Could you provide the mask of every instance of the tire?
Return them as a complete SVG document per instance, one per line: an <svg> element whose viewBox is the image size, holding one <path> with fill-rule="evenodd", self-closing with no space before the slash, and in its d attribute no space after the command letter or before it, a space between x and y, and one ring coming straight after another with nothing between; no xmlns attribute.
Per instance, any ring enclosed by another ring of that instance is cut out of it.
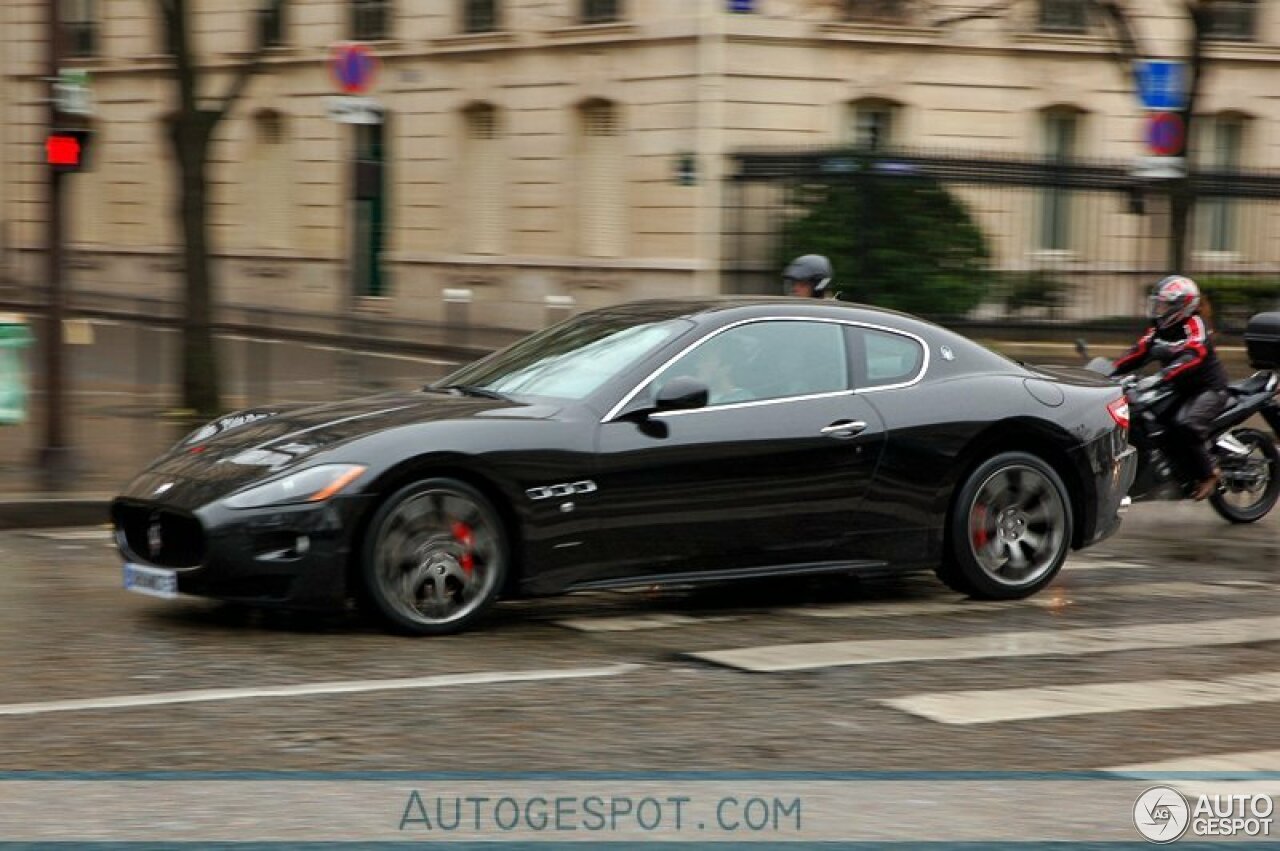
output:
<svg viewBox="0 0 1280 851"><path fill-rule="evenodd" d="M410 484L392 495L379 507L369 525L362 549L361 577L365 600L391 630L409 635L444 635L465 631L488 612L505 584L510 557L506 531L498 511L482 493L464 482L447 478L432 478Z"/></svg>
<svg viewBox="0 0 1280 851"><path fill-rule="evenodd" d="M1258 493L1257 498L1247 502L1236 502L1233 498L1242 493L1253 493L1253 491L1233 491L1222 489L1210 497L1210 503L1217 513L1225 519L1236 524L1252 523L1265 517L1274 507L1280 495L1280 453L1272 437L1261 431L1249 428L1232 430L1231 435L1241 442L1251 447L1251 459L1265 461L1267 473L1267 480ZM1229 471L1224 464L1224 478Z"/></svg>
<svg viewBox="0 0 1280 851"><path fill-rule="evenodd" d="M1032 595L1050 583L1064 564L1071 547L1073 520L1070 497L1064 483L1049 464L1026 452L1010 452L991 457L970 473L956 495L948 520L947 551L937 572L940 579L952 589L976 598L995 600L1020 599Z"/></svg>

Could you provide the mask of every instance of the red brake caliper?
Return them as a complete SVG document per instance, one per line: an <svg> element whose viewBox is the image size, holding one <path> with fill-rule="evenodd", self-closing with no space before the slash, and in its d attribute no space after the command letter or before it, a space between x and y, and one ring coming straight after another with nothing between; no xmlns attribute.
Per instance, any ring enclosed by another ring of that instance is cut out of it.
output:
<svg viewBox="0 0 1280 851"><path fill-rule="evenodd" d="M474 543L473 529L468 525L460 521L454 521L451 528L452 537L464 548L464 552L459 561L460 565L465 572L470 573L474 568L474 556L472 550Z"/></svg>
<svg viewBox="0 0 1280 851"><path fill-rule="evenodd" d="M975 507L973 515L972 538L975 550L980 551L984 549L989 542L989 534L987 528L987 509L985 505L980 504Z"/></svg>

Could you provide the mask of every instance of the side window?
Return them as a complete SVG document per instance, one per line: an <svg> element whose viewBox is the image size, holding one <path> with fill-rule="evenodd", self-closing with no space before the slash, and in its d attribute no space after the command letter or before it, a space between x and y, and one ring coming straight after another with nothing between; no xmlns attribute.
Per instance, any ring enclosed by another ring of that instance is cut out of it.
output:
<svg viewBox="0 0 1280 851"><path fill-rule="evenodd" d="M768 321L739 326L713 336L674 362L653 381L648 391L653 394L672 378L686 376L695 378L707 384L710 390L709 402L711 406L843 391L849 389L847 363L842 326L837 324L799 321Z"/></svg>
<svg viewBox="0 0 1280 851"><path fill-rule="evenodd" d="M864 328L855 330L855 363L858 373L856 382L859 389L899 384L914 380L920 371L923 363L924 349L915 339L899 334Z"/></svg>

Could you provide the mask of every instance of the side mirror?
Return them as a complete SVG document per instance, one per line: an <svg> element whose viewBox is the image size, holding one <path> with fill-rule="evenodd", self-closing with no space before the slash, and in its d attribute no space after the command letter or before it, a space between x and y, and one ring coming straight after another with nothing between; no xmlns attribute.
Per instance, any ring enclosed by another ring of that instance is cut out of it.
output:
<svg viewBox="0 0 1280 851"><path fill-rule="evenodd" d="M703 382L689 376L681 376L666 382L659 390L655 399L654 412L679 410L689 410L705 407L709 399L709 387Z"/></svg>
<svg viewBox="0 0 1280 851"><path fill-rule="evenodd" d="M1084 338L1077 338L1074 343L1075 351L1081 358L1088 359L1089 357L1089 350L1088 345Z"/></svg>

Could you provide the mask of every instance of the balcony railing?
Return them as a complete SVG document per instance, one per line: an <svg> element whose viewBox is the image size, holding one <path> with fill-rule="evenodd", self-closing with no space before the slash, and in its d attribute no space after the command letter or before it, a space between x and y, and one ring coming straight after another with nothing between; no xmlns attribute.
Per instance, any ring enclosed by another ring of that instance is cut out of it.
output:
<svg viewBox="0 0 1280 851"><path fill-rule="evenodd" d="M1083 32L1088 29L1089 19L1086 0L1041 0L1040 5L1039 28L1044 31L1055 32Z"/></svg>
<svg viewBox="0 0 1280 851"><path fill-rule="evenodd" d="M896 24L905 23L908 19L908 0L844 0L843 11L843 17L846 22L892 23Z"/></svg>
<svg viewBox="0 0 1280 851"><path fill-rule="evenodd" d="M496 0L465 0L464 11L463 30L467 33L482 33L493 32L499 30L498 10Z"/></svg>
<svg viewBox="0 0 1280 851"><path fill-rule="evenodd" d="M66 56L77 58L89 58L97 55L99 38L97 21L89 20L64 22L63 26Z"/></svg>
<svg viewBox="0 0 1280 851"><path fill-rule="evenodd" d="M621 0L582 0L582 8L580 20L582 24L600 24L618 22L621 18Z"/></svg>
<svg viewBox="0 0 1280 851"><path fill-rule="evenodd" d="M1211 39L1238 41L1253 41L1256 37L1258 3L1253 0L1216 0L1207 6L1209 17L1209 25L1205 35Z"/></svg>
<svg viewBox="0 0 1280 851"><path fill-rule="evenodd" d="M351 37L356 40L378 40L390 38L391 26L391 3L387 0L355 0L351 6Z"/></svg>

